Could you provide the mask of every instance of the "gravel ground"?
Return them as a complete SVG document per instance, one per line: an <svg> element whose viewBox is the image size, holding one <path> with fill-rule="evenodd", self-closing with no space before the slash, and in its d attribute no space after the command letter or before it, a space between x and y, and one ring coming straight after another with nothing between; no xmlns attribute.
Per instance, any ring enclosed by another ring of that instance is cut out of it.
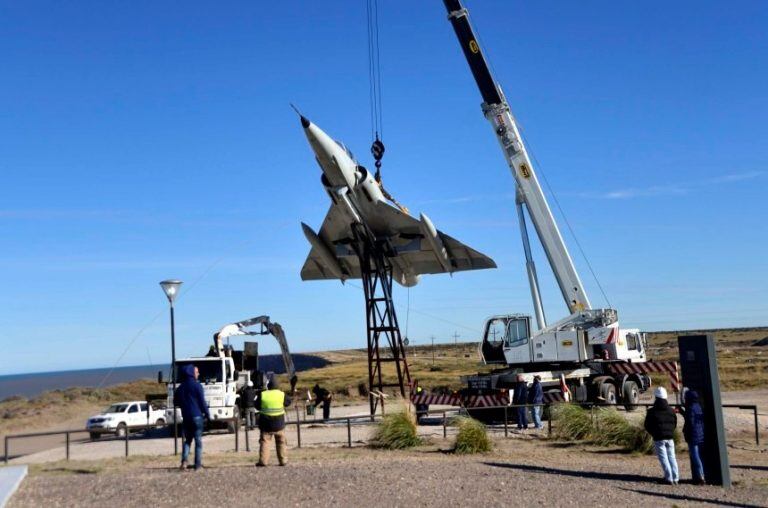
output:
<svg viewBox="0 0 768 508"><path fill-rule="evenodd" d="M227 453L208 456L202 472L179 472L171 457L135 458L127 463L119 460L35 466L8 507L44 506L125 506L216 505L241 506L270 503L297 506L443 506L449 503L476 506L530 505L541 506L589 505L594 506L643 505L680 506L709 503L731 506L768 506L768 469L765 448L733 448L729 451L735 488L728 490L690 485L668 486L659 484L660 469L654 457L626 455L608 450L544 441L528 435L517 439L498 440L495 452L481 456L461 457L440 451L449 447L447 440L435 439L432 445L407 452L389 452L358 448L306 448L290 450L290 464L286 467L254 468L255 455ZM686 455L680 454L682 478L689 477Z"/></svg>

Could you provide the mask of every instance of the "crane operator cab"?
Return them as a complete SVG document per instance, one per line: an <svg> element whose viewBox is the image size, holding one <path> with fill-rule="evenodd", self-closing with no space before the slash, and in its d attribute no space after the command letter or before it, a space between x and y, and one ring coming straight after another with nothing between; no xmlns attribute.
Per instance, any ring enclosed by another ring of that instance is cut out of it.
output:
<svg viewBox="0 0 768 508"><path fill-rule="evenodd" d="M485 324L483 340L481 344L481 354L483 361L487 364L509 364L508 359L514 359L514 363L525 363L531 361L530 352L530 315L514 314L513 315L495 316L488 319Z"/></svg>

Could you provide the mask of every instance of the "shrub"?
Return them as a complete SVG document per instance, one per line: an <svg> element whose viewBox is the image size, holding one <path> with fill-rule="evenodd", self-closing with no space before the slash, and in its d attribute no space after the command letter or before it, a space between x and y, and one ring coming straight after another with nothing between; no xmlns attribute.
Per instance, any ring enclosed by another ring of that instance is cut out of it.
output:
<svg viewBox="0 0 768 508"><path fill-rule="evenodd" d="M653 452L653 440L640 423L629 422L623 415L613 408L596 410L594 421L590 412L575 404L562 404L552 408L553 420L557 421L553 429L553 435L562 439L577 441L584 441L603 446L618 446L626 451L644 454L649 454ZM674 440L677 445L680 440L680 434L676 429Z"/></svg>
<svg viewBox="0 0 768 508"><path fill-rule="evenodd" d="M416 420L413 412L406 406L403 411L386 415L379 424L375 432L371 445L374 447L388 449L405 449L420 445L422 441L417 434L417 429Z"/></svg>
<svg viewBox="0 0 768 508"><path fill-rule="evenodd" d="M653 442L651 437L644 429L641 425L630 423L619 412L614 409L600 409L596 416L596 426L593 441L597 444L605 446L619 446L625 450L638 453L647 454L653 452Z"/></svg>
<svg viewBox="0 0 768 508"><path fill-rule="evenodd" d="M553 426L553 435L561 439L578 441L591 439L593 429L591 414L580 406L573 404L559 404L551 407L551 419L557 422L557 425Z"/></svg>
<svg viewBox="0 0 768 508"><path fill-rule="evenodd" d="M485 425L478 421L470 417L458 417L453 420L453 424L457 425L459 430L456 439L454 447L454 452L460 454L466 454L483 453L491 451L493 447L492 442L488 436Z"/></svg>

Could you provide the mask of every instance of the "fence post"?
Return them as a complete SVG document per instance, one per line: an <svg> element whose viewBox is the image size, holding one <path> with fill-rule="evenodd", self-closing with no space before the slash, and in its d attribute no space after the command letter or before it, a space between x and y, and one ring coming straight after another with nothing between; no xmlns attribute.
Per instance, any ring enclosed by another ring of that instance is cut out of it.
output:
<svg viewBox="0 0 768 508"><path fill-rule="evenodd" d="M250 452L249 428L250 427L248 419L249 420L251 418L247 418L244 426L245 430L246 452Z"/></svg>
<svg viewBox="0 0 768 508"><path fill-rule="evenodd" d="M301 422L297 420L296 424L297 428L297 442L298 448L301 448Z"/></svg>
<svg viewBox="0 0 768 508"><path fill-rule="evenodd" d="M6 435L4 439L4 461L6 465L8 464L9 460L9 436Z"/></svg>
<svg viewBox="0 0 768 508"><path fill-rule="evenodd" d="M129 455L129 435L130 433L128 428L126 426L125 437L125 457L127 458Z"/></svg>
<svg viewBox="0 0 768 508"><path fill-rule="evenodd" d="M349 418L347 418L347 425L348 443L348 447L352 448L351 429L351 419Z"/></svg>
<svg viewBox="0 0 768 508"><path fill-rule="evenodd" d="M66 435L66 442L65 446L66 454L66 460L69 461L70 459L70 433L66 431L65 437Z"/></svg>
<svg viewBox="0 0 768 508"><path fill-rule="evenodd" d="M234 422L235 432L235 452L239 452L239 417L235 417L236 418L233 418Z"/></svg>
<svg viewBox="0 0 768 508"><path fill-rule="evenodd" d="M508 421L507 423L508 417L508 408L506 405L504 408L504 436L508 438Z"/></svg>
<svg viewBox="0 0 768 508"><path fill-rule="evenodd" d="M446 413L444 410L443 415L443 435L444 439L447 438L447 428Z"/></svg>
<svg viewBox="0 0 768 508"><path fill-rule="evenodd" d="M758 409L756 404L753 408L755 429L755 437L756 445L760 445L759 434L759 428L758 413Z"/></svg>

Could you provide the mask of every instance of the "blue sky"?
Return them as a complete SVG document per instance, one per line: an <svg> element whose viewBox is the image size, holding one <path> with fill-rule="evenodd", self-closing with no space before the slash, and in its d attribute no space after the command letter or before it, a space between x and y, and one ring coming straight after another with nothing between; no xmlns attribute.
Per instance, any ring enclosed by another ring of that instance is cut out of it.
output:
<svg viewBox="0 0 768 508"><path fill-rule="evenodd" d="M265 313L284 325L295 352L364 346L363 296L358 284L302 283L298 274L309 249L298 222L319 226L328 206L316 165L289 102L371 165L364 0L341 2L233 2L214 8L209 3L119 2L5 2L0 5L0 267L0 333L4 347L0 373L166 362L169 356L167 304L156 282L173 276L186 282L177 306L178 356L204 353L213 332L226 323ZM768 325L766 249L768 162L768 6L763 2L644 2L526 2L468 1L473 22L532 150L623 324L649 330ZM426 277L412 290L397 289L400 320L415 344L459 334L461 340L476 340L487 315L531 311L513 199L513 182L479 107L480 98L439 0L417 2L393 1L380 4L385 187L414 212L427 212L437 227L496 259L498 270ZM536 251L549 320L567 312L537 245ZM558 214L568 244L595 306L606 305L574 242ZM262 351L277 349L265 340Z"/></svg>

